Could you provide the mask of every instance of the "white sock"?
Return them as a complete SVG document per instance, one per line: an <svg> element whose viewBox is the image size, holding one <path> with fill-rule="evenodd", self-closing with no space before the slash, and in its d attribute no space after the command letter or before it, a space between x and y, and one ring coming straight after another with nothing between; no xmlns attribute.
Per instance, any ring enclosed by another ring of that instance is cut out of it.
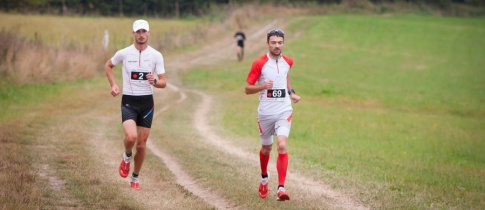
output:
<svg viewBox="0 0 485 210"><path fill-rule="evenodd" d="M126 154L126 152L124 152L123 155L125 163L129 163L131 161L131 157L127 157Z"/></svg>
<svg viewBox="0 0 485 210"><path fill-rule="evenodd" d="M137 181L138 183L138 178L136 178L132 176L131 179L131 181L136 183Z"/></svg>

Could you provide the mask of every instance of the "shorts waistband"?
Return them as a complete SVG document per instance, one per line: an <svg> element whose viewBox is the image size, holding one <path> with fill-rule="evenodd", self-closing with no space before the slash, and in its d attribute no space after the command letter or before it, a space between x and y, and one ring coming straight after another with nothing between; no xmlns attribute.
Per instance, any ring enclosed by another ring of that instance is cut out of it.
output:
<svg viewBox="0 0 485 210"><path fill-rule="evenodd" d="M153 95L122 95L123 99L131 101L149 101L153 100Z"/></svg>

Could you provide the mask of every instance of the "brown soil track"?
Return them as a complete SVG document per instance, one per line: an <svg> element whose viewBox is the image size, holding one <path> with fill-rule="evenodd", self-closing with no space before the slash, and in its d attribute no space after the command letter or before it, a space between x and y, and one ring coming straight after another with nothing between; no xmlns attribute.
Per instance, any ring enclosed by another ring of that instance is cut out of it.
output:
<svg viewBox="0 0 485 210"><path fill-rule="evenodd" d="M220 149L220 150L239 157L245 160L258 163L259 160L256 154L249 153L225 140L214 131L205 121L210 113L212 100L211 96L199 91L179 88L172 84L170 90L179 92L180 95L178 99L172 99L176 103L166 106L171 106L186 99L187 96L186 92L193 92L200 97L201 101L194 114L193 124L196 130L203 136L205 141ZM187 69L202 65L207 65L216 63L225 60L235 59L234 39L225 39L187 55L179 56L172 58L171 63L179 64L182 63L183 65L168 66L168 69ZM332 188L316 180L306 177L299 173L289 171L288 176L288 180L292 182L308 195L318 196L325 200L336 209L368 209L344 195L331 189ZM155 145L150 143L148 147L158 156L161 158L174 174L180 176L177 182L218 209L233 209L236 204L230 204L220 196L212 193L198 186L195 180L185 173L181 167L173 159L156 148ZM281 26L278 20L274 20L261 27L247 32L252 35L247 38L254 43L256 39L262 44L258 47L246 48L247 54L259 51L264 51L265 33L276 25ZM270 164L269 168L275 168L274 164ZM186 60L190 62L182 62Z"/></svg>

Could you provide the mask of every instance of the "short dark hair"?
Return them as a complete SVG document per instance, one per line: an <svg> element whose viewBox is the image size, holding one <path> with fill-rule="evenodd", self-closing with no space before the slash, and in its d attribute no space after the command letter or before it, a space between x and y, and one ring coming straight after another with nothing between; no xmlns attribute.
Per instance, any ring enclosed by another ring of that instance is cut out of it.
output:
<svg viewBox="0 0 485 210"><path fill-rule="evenodd" d="M267 42L268 42L270 37L273 36L282 37L284 40L284 32L282 30L278 29L273 29L269 31L268 30L267 37Z"/></svg>

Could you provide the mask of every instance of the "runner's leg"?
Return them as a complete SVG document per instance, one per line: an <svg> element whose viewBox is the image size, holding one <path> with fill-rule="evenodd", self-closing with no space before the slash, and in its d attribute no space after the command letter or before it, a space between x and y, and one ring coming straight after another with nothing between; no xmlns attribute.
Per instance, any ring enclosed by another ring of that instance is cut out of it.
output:
<svg viewBox="0 0 485 210"><path fill-rule="evenodd" d="M261 145L262 145L260 152L260 158L261 174L266 176L267 172L267 166L270 158L270 154L272 149L273 142L274 124L276 123L267 116L258 116L258 129L259 127Z"/></svg>
<svg viewBox="0 0 485 210"><path fill-rule="evenodd" d="M130 119L123 122L123 127L125 135L124 144L126 154L128 154L132 152L132 149L137 140L137 136L138 136L137 132L137 128L136 124L134 120L133 120Z"/></svg>
<svg viewBox="0 0 485 210"><path fill-rule="evenodd" d="M288 138L286 136L280 135L281 136L277 136L278 152L277 163L276 168L277 166L278 176L278 181L279 185L284 185L285 183L288 165L288 155L286 143Z"/></svg>
<svg viewBox="0 0 485 210"><path fill-rule="evenodd" d="M241 47L241 60L245 59L244 58L244 47Z"/></svg>
<svg viewBox="0 0 485 210"><path fill-rule="evenodd" d="M239 45L237 48L237 55L238 61L241 61L242 59L242 49Z"/></svg>
<svg viewBox="0 0 485 210"><path fill-rule="evenodd" d="M266 198L268 194L269 184L268 182L269 176L267 168L269 161L273 143L274 121L268 116L258 116L258 124L260 135L261 144L262 146L259 154L260 158L261 176L261 181L258 188L258 193L261 198Z"/></svg>
<svg viewBox="0 0 485 210"><path fill-rule="evenodd" d="M127 177L129 173L132 154L132 148L136 141L137 137L136 123L133 120L129 119L123 122L123 127L125 134L124 142L125 152L124 150L123 158L118 168L119 173L121 177L125 178ZM125 114L130 114L127 112L122 112Z"/></svg>
<svg viewBox="0 0 485 210"><path fill-rule="evenodd" d="M277 135L277 148L278 152L277 163L278 178L279 186L284 186L286 178L288 165L288 154L287 145L288 137L290 132L292 116L292 111L288 111L281 114L278 121L275 126Z"/></svg>
<svg viewBox="0 0 485 210"><path fill-rule="evenodd" d="M260 151L260 159L261 173L262 175L266 175L267 173L267 167L269 162L271 149L272 149L272 145L268 145L268 146L263 145Z"/></svg>
<svg viewBox="0 0 485 210"><path fill-rule="evenodd" d="M145 158L146 154L146 144L150 132L150 128L142 127L138 127L138 139L136 142L136 153L134 157L135 164L133 173L138 174L139 174L141 168Z"/></svg>

